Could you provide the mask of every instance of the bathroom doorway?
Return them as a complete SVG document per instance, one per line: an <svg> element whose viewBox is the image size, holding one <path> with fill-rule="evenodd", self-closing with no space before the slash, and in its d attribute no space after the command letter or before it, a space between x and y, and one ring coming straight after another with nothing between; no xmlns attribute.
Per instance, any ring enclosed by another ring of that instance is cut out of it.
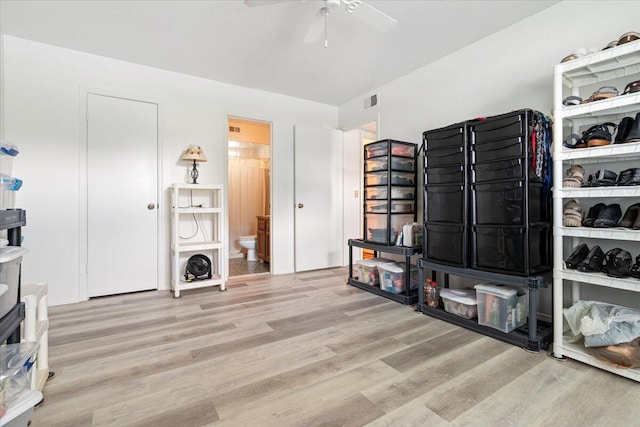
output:
<svg viewBox="0 0 640 427"><path fill-rule="evenodd" d="M229 266L228 270L230 278L241 276L270 273L271 251L270 239L271 219L270 215L271 209L271 123L238 118L228 117L228 174Z"/></svg>

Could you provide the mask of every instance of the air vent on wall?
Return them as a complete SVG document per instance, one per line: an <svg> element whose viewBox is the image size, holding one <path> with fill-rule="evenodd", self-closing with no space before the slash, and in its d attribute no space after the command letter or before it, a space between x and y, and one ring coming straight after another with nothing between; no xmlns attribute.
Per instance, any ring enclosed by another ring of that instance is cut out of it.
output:
<svg viewBox="0 0 640 427"><path fill-rule="evenodd" d="M378 102L377 95L377 93L366 98L365 99L365 109L368 109L376 106Z"/></svg>
<svg viewBox="0 0 640 427"><path fill-rule="evenodd" d="M229 132L239 133L240 132L240 128L235 126L229 126Z"/></svg>

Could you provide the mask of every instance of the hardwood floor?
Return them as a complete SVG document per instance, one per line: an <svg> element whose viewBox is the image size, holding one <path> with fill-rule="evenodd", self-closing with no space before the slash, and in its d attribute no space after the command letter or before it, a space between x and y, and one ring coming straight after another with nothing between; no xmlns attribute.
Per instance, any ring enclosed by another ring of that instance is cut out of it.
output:
<svg viewBox="0 0 640 427"><path fill-rule="evenodd" d="M415 312L412 308L346 285L346 269L331 269L292 275L256 277L245 283L230 284L226 293L210 288L183 292L182 298L174 299L169 292L149 292L97 299L84 303L50 308L50 369L57 374L44 386L45 401L35 410L31 426L363 426L640 426L640 384L570 360L563 362L552 360L543 352L535 354Z"/></svg>

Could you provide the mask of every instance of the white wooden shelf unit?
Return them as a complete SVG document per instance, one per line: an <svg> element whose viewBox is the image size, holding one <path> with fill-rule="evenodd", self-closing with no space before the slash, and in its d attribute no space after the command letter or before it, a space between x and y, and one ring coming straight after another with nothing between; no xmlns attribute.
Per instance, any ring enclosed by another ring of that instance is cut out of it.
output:
<svg viewBox="0 0 640 427"><path fill-rule="evenodd" d="M226 276L224 266L223 237L224 222L223 217L224 213L223 204L224 197L222 185L194 184L175 183L171 188L171 250L172 262L171 285L175 297L180 297L180 291L211 286L219 286L221 290L225 290ZM212 267L212 278L186 281L185 272L187 261L190 257L197 254L203 254L210 259Z"/></svg>
<svg viewBox="0 0 640 427"><path fill-rule="evenodd" d="M564 261L579 243L586 243L590 248L599 244L605 252L610 248L619 247L630 251L634 261L640 250L640 231L623 228L609 228L563 227L563 205L567 200L576 199L584 208L586 214L590 206L600 202L606 204L619 203L624 214L627 207L640 201L640 187L602 187L562 188L566 169L575 164L581 164L587 171L585 177L599 169L609 169L618 172L633 167L638 167L640 158L640 143L613 144L601 147L574 149L563 147L562 141L571 133L579 133L592 125L607 122L619 123L622 117L628 116L633 118L640 110L640 93L627 94L608 99L575 106L563 106L562 101L566 96L573 95L585 99L601 86L615 85L621 92L626 83L640 79L640 41L635 41L555 66L554 73L553 175L554 241L553 298L554 332L553 356L561 358L565 356L640 382L640 369L618 369L601 362L590 355L582 344L570 343L563 340L563 326L564 290L569 289L572 302L579 301L581 291L588 286L639 293L629 301L640 301L640 279L631 278L617 279L602 273L587 273L566 269Z"/></svg>

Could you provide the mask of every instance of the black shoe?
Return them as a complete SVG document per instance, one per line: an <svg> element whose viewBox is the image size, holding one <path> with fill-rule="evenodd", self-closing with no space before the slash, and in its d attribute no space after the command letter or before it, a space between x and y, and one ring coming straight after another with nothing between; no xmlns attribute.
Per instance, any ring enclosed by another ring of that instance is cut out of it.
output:
<svg viewBox="0 0 640 427"><path fill-rule="evenodd" d="M603 264L605 254L604 253L599 246L594 246L588 254L586 258L578 265L577 270L581 272L600 272Z"/></svg>
<svg viewBox="0 0 640 427"><path fill-rule="evenodd" d="M640 256L639 254L636 258L636 260L635 264L631 267L630 272L630 276L640 279Z"/></svg>
<svg viewBox="0 0 640 427"><path fill-rule="evenodd" d="M619 227L632 228L637 218L640 211L640 202L630 206L626 210L624 215L618 224Z"/></svg>
<svg viewBox="0 0 640 427"><path fill-rule="evenodd" d="M640 111L636 116L630 129L626 139L625 142L636 142L640 141Z"/></svg>
<svg viewBox="0 0 640 427"><path fill-rule="evenodd" d="M612 186L616 186L617 175L614 171L602 169L593 174L589 174L587 182L582 186L589 187Z"/></svg>
<svg viewBox="0 0 640 427"><path fill-rule="evenodd" d="M630 253L628 251L618 248L614 248L606 253L602 266L602 271L611 277L620 278L628 277L630 272L632 260Z"/></svg>
<svg viewBox="0 0 640 427"><path fill-rule="evenodd" d="M593 227L595 221L598 217L600 210L606 206L604 203L598 203L590 208L588 212L587 216L583 221L582 225L585 227Z"/></svg>
<svg viewBox="0 0 640 427"><path fill-rule="evenodd" d="M621 208L619 204L612 204L600 209L598 214L598 218L594 222L594 228L607 228L616 227L622 216Z"/></svg>
<svg viewBox="0 0 640 427"><path fill-rule="evenodd" d="M571 255L567 259L565 262L567 269L576 269L580 263L585 259L589 252L589 249L587 245L582 243L576 247Z"/></svg>
<svg viewBox="0 0 640 427"><path fill-rule="evenodd" d="M634 119L630 117L624 117L618 125L617 132L615 137L614 144L624 143L628 137L630 131L632 127Z"/></svg>
<svg viewBox="0 0 640 427"><path fill-rule="evenodd" d="M620 172L618 177L616 185L623 186L640 185L640 168L631 168Z"/></svg>

